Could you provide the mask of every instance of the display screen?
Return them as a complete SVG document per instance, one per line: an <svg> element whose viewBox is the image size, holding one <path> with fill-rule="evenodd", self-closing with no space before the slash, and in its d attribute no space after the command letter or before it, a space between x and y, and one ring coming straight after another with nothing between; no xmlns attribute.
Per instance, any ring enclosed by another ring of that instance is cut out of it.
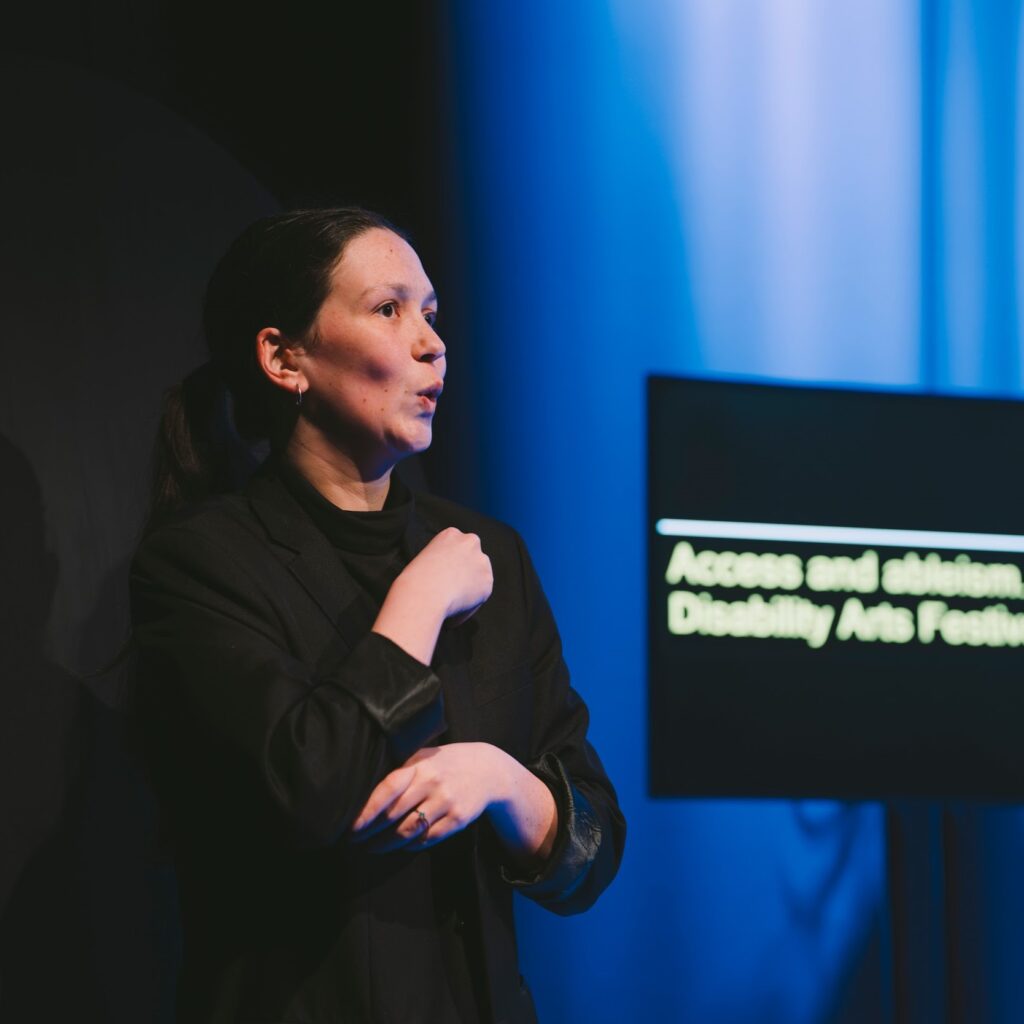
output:
<svg viewBox="0 0 1024 1024"><path fill-rule="evenodd" d="M849 798L935 796L1004 799L1024 798L1024 485L1015 461L1018 439L1024 439L1024 402L659 378L649 381L649 779L653 795L826 796Z"/></svg>

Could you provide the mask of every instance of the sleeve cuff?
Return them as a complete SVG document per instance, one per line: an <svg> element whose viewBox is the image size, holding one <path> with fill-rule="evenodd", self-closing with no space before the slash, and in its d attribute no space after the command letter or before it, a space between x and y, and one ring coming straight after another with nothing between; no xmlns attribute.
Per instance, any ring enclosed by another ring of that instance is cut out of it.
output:
<svg viewBox="0 0 1024 1024"><path fill-rule="evenodd" d="M384 732L395 757L402 761L445 731L446 724L440 680L430 667L421 663L388 638L371 631L352 651L341 673L332 680L347 691Z"/></svg>
<svg viewBox="0 0 1024 1024"><path fill-rule="evenodd" d="M554 754L548 753L528 768L550 788L556 803L558 814L558 828L555 843L550 856L535 873L520 877L502 866L502 876L507 883L524 895L542 904L555 904L569 898L583 881L597 856L601 840L601 826L589 802L582 792L572 785L560 760Z"/></svg>

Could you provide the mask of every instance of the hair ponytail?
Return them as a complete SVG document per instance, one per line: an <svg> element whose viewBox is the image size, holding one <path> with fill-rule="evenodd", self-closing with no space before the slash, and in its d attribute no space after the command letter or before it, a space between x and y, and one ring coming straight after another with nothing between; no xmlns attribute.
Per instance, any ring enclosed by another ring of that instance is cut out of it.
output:
<svg viewBox="0 0 1024 1024"><path fill-rule="evenodd" d="M211 360L196 369L166 392L156 439L150 528L181 505L215 494L233 490L241 486L267 455L268 443L258 439L248 443L240 434L234 422L232 397Z"/></svg>

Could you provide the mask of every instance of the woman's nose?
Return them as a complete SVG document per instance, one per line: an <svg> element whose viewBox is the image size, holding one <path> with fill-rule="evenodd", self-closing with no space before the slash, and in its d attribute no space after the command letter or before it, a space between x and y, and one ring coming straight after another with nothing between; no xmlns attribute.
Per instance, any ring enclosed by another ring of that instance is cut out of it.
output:
<svg viewBox="0 0 1024 1024"><path fill-rule="evenodd" d="M418 361L433 362L444 356L446 350L443 342L433 328L427 327L419 337L415 356Z"/></svg>

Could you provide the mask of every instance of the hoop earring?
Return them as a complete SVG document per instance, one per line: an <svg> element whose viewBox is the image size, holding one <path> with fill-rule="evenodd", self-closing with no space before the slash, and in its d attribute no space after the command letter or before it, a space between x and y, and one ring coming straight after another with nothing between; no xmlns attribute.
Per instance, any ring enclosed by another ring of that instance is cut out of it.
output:
<svg viewBox="0 0 1024 1024"><path fill-rule="evenodd" d="M303 392L300 387L297 386L296 391L296 405L301 407L302 403Z"/></svg>

